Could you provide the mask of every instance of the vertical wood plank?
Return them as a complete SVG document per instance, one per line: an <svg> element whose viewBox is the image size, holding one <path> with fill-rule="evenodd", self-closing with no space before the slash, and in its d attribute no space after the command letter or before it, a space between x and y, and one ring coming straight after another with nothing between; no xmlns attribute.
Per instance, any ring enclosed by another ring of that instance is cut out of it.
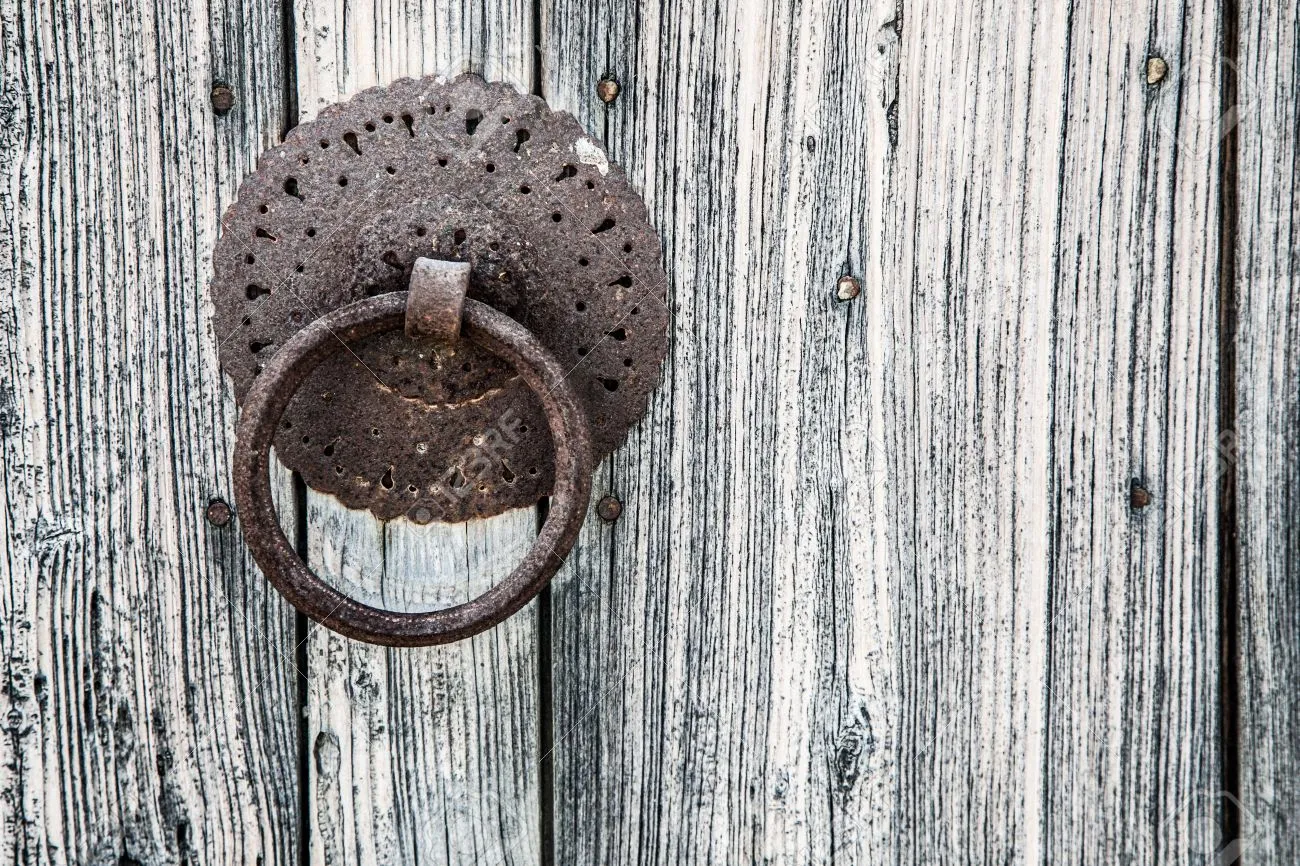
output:
<svg viewBox="0 0 1300 866"><path fill-rule="evenodd" d="M0 650L5 666L0 767L0 821L6 829L0 863L290 863L295 861L297 796L292 614L246 559L236 523L219 529L202 517L210 496L232 500L228 479L235 405L219 370L205 296L220 213L259 151L278 140L282 95L279 3L258 0L0 4L0 282L6 287L0 300L0 537ZM237 102L229 115L214 116L208 93L215 78L230 82Z"/></svg>
<svg viewBox="0 0 1300 866"><path fill-rule="evenodd" d="M676 341L650 417L605 471L626 512L613 528L592 525L555 591L556 860L848 862L1112 862L1114 855L1178 863L1213 843L1204 798L1217 784L1214 443L1216 394L1217 76L1189 76L1218 46L1218 11L1209 4L932 3L888 4L591 4L548 3L543 20L547 99L603 126L664 234ZM593 99L594 80L608 70L623 80L623 95L608 109ZM1164 52L1174 71L1163 90L1145 83L1146 53ZM1132 476L1159 490L1154 510L1129 513ZM836 275L861 275L863 294L844 306L833 301Z"/></svg>
<svg viewBox="0 0 1300 866"><path fill-rule="evenodd" d="M308 634L308 801L311 862L320 864L453 863L532 863L539 858L538 718L536 618L534 604L486 634L445 648L387 650L351 641L312 625ZM299 0L294 4L300 120L310 119L323 107L366 88L405 76L474 72L530 90L533 39L528 5L449 2L338 2ZM319 574L359 598L394 609L429 609L466 601L508 574L526 552L536 532L536 515L530 508L467 525L420 527L401 519L382 525L367 514L348 512L333 499L308 491L309 560Z"/></svg>
<svg viewBox="0 0 1300 866"><path fill-rule="evenodd" d="M1293 2L1241 3L1236 73L1237 232L1235 237L1236 403L1235 440L1226 442L1225 457L1234 459L1238 516L1239 636L1240 837L1236 841L1244 863L1277 864L1300 862L1300 704L1295 695L1300 671L1300 445L1300 262L1296 255L1300 200L1300 112L1295 85L1300 73L1300 6Z"/></svg>
<svg viewBox="0 0 1300 866"><path fill-rule="evenodd" d="M889 378L880 340L867 339L886 294L882 263L898 33L894 3L555 3L543 7L544 95L600 130L663 234L673 327L670 357L647 418L606 465L600 482L625 502L623 516L610 527L593 517L554 590L555 862L887 862L897 849L898 577L884 528L894 498L886 482ZM862 278L864 296L848 305L836 300L836 280L848 272ZM608 109L594 97L596 81L607 71L621 80L622 93Z"/></svg>

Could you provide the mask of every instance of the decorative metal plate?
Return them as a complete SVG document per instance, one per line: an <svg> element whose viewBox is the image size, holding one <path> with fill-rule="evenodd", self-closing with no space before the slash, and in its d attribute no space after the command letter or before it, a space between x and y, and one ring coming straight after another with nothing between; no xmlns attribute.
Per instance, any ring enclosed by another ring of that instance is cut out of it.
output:
<svg viewBox="0 0 1300 866"><path fill-rule="evenodd" d="M645 409L667 349L667 313L659 239L621 171L568 113L552 112L541 99L466 74L452 82L407 79L365 92L294 129L283 144L265 153L227 212L214 256L213 296L220 357L241 402L253 379L282 343L312 320L359 297L405 289L417 257L470 262L470 295L524 324L565 366L586 411L597 461L618 446ZM460 521L533 504L550 490L553 478L551 440L537 400L510 367L468 341L413 340L396 331L359 341L311 374L285 413L275 444L278 457L313 487L386 520L403 514L418 522Z"/></svg>

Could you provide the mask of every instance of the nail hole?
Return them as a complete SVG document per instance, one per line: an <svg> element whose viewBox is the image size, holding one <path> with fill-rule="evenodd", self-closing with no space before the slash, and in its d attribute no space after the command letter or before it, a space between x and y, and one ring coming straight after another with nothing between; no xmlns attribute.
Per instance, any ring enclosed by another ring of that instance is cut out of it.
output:
<svg viewBox="0 0 1300 866"><path fill-rule="evenodd" d="M307 237L311 238L316 236L316 228L308 228L305 233Z"/></svg>
<svg viewBox="0 0 1300 866"><path fill-rule="evenodd" d="M499 250L499 242L493 241L488 244L490 250L495 251Z"/></svg>
<svg viewBox="0 0 1300 866"><path fill-rule="evenodd" d="M408 132L408 137L415 138L414 127L414 119L412 115L408 113L401 115L404 124Z"/></svg>
<svg viewBox="0 0 1300 866"><path fill-rule="evenodd" d="M263 228L258 227L255 232L256 237L273 241L278 239Z"/></svg>
<svg viewBox="0 0 1300 866"><path fill-rule="evenodd" d="M337 439L326 445L323 450L323 454L328 457L329 456L334 456Z"/></svg>
<svg viewBox="0 0 1300 866"><path fill-rule="evenodd" d="M608 392L613 392L618 389L619 383L617 379L599 378L599 380Z"/></svg>
<svg viewBox="0 0 1300 866"><path fill-rule="evenodd" d="M246 255L245 260L246 264L250 264L250 265L255 263L255 256L250 253Z"/></svg>
<svg viewBox="0 0 1300 866"><path fill-rule="evenodd" d="M554 179L555 182L559 182L576 175L577 173L576 167L571 164L565 164Z"/></svg>
<svg viewBox="0 0 1300 866"><path fill-rule="evenodd" d="M259 208L259 213L263 214L267 214L269 212L269 208L266 204L262 204Z"/></svg>
<svg viewBox="0 0 1300 866"><path fill-rule="evenodd" d="M467 362L467 363L462 364L461 369L465 372L471 372L472 368L471 364Z"/></svg>
<svg viewBox="0 0 1300 866"><path fill-rule="evenodd" d="M538 473L537 467L529 467L528 474L535 477Z"/></svg>
<svg viewBox="0 0 1300 866"><path fill-rule="evenodd" d="M632 367L634 363L633 358L629 357L624 359L623 364L626 367Z"/></svg>
<svg viewBox="0 0 1300 866"><path fill-rule="evenodd" d="M270 290L255 284L249 284L246 288L246 296L248 300L254 300L265 295L270 295Z"/></svg>
<svg viewBox="0 0 1300 866"><path fill-rule="evenodd" d="M377 438L380 434L380 430L376 427L372 427L369 432L371 436Z"/></svg>
<svg viewBox="0 0 1300 866"><path fill-rule="evenodd" d="M579 356L584 357L589 353L589 349L586 347L580 347L576 350Z"/></svg>
<svg viewBox="0 0 1300 866"><path fill-rule="evenodd" d="M562 214L559 212L554 212L551 216L553 222L559 223L562 219Z"/></svg>
<svg viewBox="0 0 1300 866"><path fill-rule="evenodd" d="M365 130L368 132L374 132L376 129L376 125L372 122L367 122L365 125Z"/></svg>
<svg viewBox="0 0 1300 866"><path fill-rule="evenodd" d="M588 180L585 185L587 189L591 190L595 188L594 181Z"/></svg>
<svg viewBox="0 0 1300 866"><path fill-rule="evenodd" d="M362 154L359 145L358 138L354 132L348 131L343 136L343 141L358 155Z"/></svg>
<svg viewBox="0 0 1300 866"><path fill-rule="evenodd" d="M348 178L345 176L340 176L338 179L338 184L341 188L347 186L348 182Z"/></svg>
<svg viewBox="0 0 1300 866"><path fill-rule="evenodd" d="M598 234L609 230L615 227L615 219L607 217L597 226L592 229L592 234Z"/></svg>
<svg viewBox="0 0 1300 866"><path fill-rule="evenodd" d="M418 487L414 484L410 484L407 489L409 493L418 493Z"/></svg>
<svg viewBox="0 0 1300 866"><path fill-rule="evenodd" d="M630 243L625 243L623 246L623 250L625 253L629 253L633 251L633 245Z"/></svg>
<svg viewBox="0 0 1300 866"><path fill-rule="evenodd" d="M301 442L304 444L310 444L312 438L308 435L303 435L301 438Z"/></svg>
<svg viewBox="0 0 1300 866"><path fill-rule="evenodd" d="M391 467L380 479L380 484L386 489L393 489L394 484Z"/></svg>
<svg viewBox="0 0 1300 866"><path fill-rule="evenodd" d="M638 307L633 307L630 312L631 315L638 315L640 311Z"/></svg>
<svg viewBox="0 0 1300 866"><path fill-rule="evenodd" d="M423 226L418 226L415 230L416 236L420 237L424 237L427 233L427 228Z"/></svg>
<svg viewBox="0 0 1300 866"><path fill-rule="evenodd" d="M607 333L608 336L612 337L616 340L621 342L626 340L627 333L624 327L620 327Z"/></svg>
<svg viewBox="0 0 1300 866"><path fill-rule="evenodd" d="M259 341L251 341L249 344L249 349L251 353L255 354L259 353L271 344Z"/></svg>
<svg viewBox="0 0 1300 866"><path fill-rule="evenodd" d="M329 141L325 139L321 139L319 142L319 146L323 149L327 149L330 145Z"/></svg>
<svg viewBox="0 0 1300 866"><path fill-rule="evenodd" d="M610 286L617 285L624 287L631 287L633 283L633 278L629 275L624 275L609 283Z"/></svg>
<svg viewBox="0 0 1300 866"><path fill-rule="evenodd" d="M517 430L522 434L528 433L529 429L526 425L520 425Z"/></svg>
<svg viewBox="0 0 1300 866"><path fill-rule="evenodd" d="M397 173L397 169L392 166L387 166L385 170L389 175L394 175Z"/></svg>
<svg viewBox="0 0 1300 866"><path fill-rule="evenodd" d="M393 115L389 114L385 114L382 118L383 122L390 124L394 121Z"/></svg>
<svg viewBox="0 0 1300 866"><path fill-rule="evenodd" d="M516 153L520 151L521 146L530 139L530 134L528 130L524 129L516 130L516 143L513 149Z"/></svg>
<svg viewBox="0 0 1300 866"><path fill-rule="evenodd" d="M579 312L585 312L587 308L586 302L578 301L575 305L575 309Z"/></svg>
<svg viewBox="0 0 1300 866"><path fill-rule="evenodd" d="M485 166L485 170L489 173L494 172L496 167L493 163L487 163Z"/></svg>
<svg viewBox="0 0 1300 866"><path fill-rule="evenodd" d="M581 257L577 260L579 265L585 267L589 265L589 260L585 257Z"/></svg>
<svg viewBox="0 0 1300 866"><path fill-rule="evenodd" d="M336 464L334 468L337 475L342 475L344 471L343 465L338 465Z"/></svg>
<svg viewBox="0 0 1300 866"><path fill-rule="evenodd" d="M467 235L465 229L457 229L454 233L454 243L458 245L465 243Z"/></svg>
<svg viewBox="0 0 1300 866"><path fill-rule="evenodd" d="M522 194L528 194L531 192L531 188L526 185L521 185L519 188L519 192Z"/></svg>
<svg viewBox="0 0 1300 866"><path fill-rule="evenodd" d="M440 167L444 167L448 164L448 160L443 157L437 158L437 162Z"/></svg>
<svg viewBox="0 0 1300 866"><path fill-rule="evenodd" d="M507 483L513 483L516 477L514 473L510 469L503 461L501 475L502 479Z"/></svg>

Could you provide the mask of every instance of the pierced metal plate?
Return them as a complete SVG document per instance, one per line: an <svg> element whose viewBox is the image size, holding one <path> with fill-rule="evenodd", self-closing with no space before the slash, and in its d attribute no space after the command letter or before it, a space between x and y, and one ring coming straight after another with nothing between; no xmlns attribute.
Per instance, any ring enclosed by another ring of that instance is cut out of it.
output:
<svg viewBox="0 0 1300 866"><path fill-rule="evenodd" d="M283 144L265 153L223 219L223 233L215 249L212 291L221 363L233 379L239 400L278 347L307 323L360 297L405 289L416 257L470 262L470 295L524 324L566 367L586 411L597 461L618 446L645 409L667 349L667 317L660 242L623 173L568 113L552 112L542 100L468 74L450 82L407 79L365 92L294 129ZM550 491L553 479L551 440L537 400L509 366L467 341L413 340L396 331L359 341L311 374L289 406L275 441L277 456L313 487L386 520L403 514L418 522L463 520L532 504Z"/></svg>

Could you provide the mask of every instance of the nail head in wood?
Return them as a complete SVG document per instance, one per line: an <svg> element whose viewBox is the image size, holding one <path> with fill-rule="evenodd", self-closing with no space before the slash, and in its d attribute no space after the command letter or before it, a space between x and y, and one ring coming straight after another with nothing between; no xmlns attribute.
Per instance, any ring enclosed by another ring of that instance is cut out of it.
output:
<svg viewBox="0 0 1300 866"><path fill-rule="evenodd" d="M839 278L836 285L836 294L839 301L848 301L856 298L860 295L861 289L860 281L855 277L851 275L844 275Z"/></svg>
<svg viewBox="0 0 1300 866"><path fill-rule="evenodd" d="M213 499L208 505L205 511L205 517L210 524L216 527L223 527L229 524L232 518L233 513L229 505L224 501L220 499Z"/></svg>
<svg viewBox="0 0 1300 866"><path fill-rule="evenodd" d="M1138 480L1133 480L1131 485L1130 498L1131 509L1140 510L1145 508L1151 504L1152 498L1151 494Z"/></svg>
<svg viewBox="0 0 1300 866"><path fill-rule="evenodd" d="M616 99L620 92L620 83L614 76L607 74L600 79L597 84L596 91L599 98L606 104L612 103Z"/></svg>
<svg viewBox="0 0 1300 866"><path fill-rule="evenodd" d="M623 508L621 501L612 495L605 495L599 501L596 508L598 516L606 523L614 523L621 515Z"/></svg>
<svg viewBox="0 0 1300 866"><path fill-rule="evenodd" d="M214 111L218 116L224 116L233 108L235 97L233 90L229 85L223 82L218 82L213 85L210 94L211 105Z"/></svg>
<svg viewBox="0 0 1300 866"><path fill-rule="evenodd" d="M1161 58L1157 56L1152 56L1147 59L1146 66L1146 81L1148 85L1155 85L1160 83L1166 77L1168 70L1168 64Z"/></svg>
<svg viewBox="0 0 1300 866"><path fill-rule="evenodd" d="M468 290L471 266L469 262L437 260L421 257L413 262L405 319L405 332L411 338L430 337L447 342L454 342L459 338L465 298Z"/></svg>

